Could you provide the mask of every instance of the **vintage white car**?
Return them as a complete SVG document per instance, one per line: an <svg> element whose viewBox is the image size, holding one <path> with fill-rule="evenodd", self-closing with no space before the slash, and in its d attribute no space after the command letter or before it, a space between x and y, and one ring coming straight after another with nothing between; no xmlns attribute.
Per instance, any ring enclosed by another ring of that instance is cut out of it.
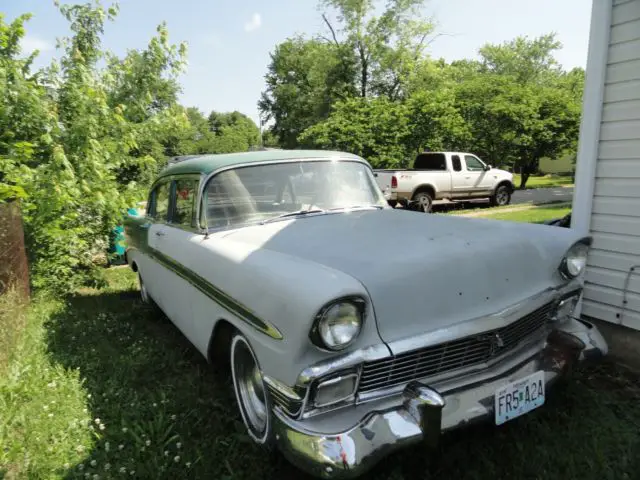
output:
<svg viewBox="0 0 640 480"><path fill-rule="evenodd" d="M152 186L146 216L133 217L126 223L127 261L139 277L142 300L156 303L202 354L212 361L229 362L238 406L249 434L256 443L278 447L294 465L321 478L349 478L361 475L390 452L416 442L436 443L442 432L484 419L499 425L542 406L552 384L582 360L596 359L607 353L607 345L595 326L572 316L582 290L581 278L590 241L569 229L394 210L388 206L366 160L343 152L314 151L266 151L227 155L203 155L167 167Z"/></svg>

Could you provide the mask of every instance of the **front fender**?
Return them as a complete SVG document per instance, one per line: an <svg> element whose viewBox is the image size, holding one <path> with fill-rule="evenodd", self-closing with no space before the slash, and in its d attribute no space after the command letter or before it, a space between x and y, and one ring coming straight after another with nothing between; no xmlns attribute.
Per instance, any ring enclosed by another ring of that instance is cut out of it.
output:
<svg viewBox="0 0 640 480"><path fill-rule="evenodd" d="M214 322L224 318L246 336L255 352L263 372L287 385L293 386L300 372L310 365L337 356L336 352L323 351L310 342L309 333L316 315L329 301L345 296L359 296L366 300L367 305L363 328L358 338L350 348L354 350L381 343L376 329L374 313L366 289L359 281L341 271L310 261L267 249L252 249L248 246L228 239L211 237L202 244L209 261L204 261L202 256L193 268L226 295L245 308L260 321L273 327L280 335L271 335L253 325L231 308L221 309L216 305ZM214 312L209 299L199 306L194 306L196 318Z"/></svg>

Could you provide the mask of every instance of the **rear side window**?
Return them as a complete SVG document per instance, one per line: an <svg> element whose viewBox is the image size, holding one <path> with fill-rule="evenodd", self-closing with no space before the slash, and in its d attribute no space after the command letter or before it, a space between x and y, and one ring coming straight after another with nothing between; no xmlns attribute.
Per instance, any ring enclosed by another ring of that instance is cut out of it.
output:
<svg viewBox="0 0 640 480"><path fill-rule="evenodd" d="M452 162L453 170L457 172L461 171L462 170L461 161L460 157L457 155L453 155L452 158Z"/></svg>
<svg viewBox="0 0 640 480"><path fill-rule="evenodd" d="M446 171L446 161L444 153L420 153L416 158L414 165L414 169L419 170L427 170Z"/></svg>
<svg viewBox="0 0 640 480"><path fill-rule="evenodd" d="M164 182L155 187L151 196L151 204L149 210L149 215L156 220L166 220L169 206L170 190L170 182Z"/></svg>
<svg viewBox="0 0 640 480"><path fill-rule="evenodd" d="M193 179L184 179L175 181L175 200L173 204L173 208L171 217L171 223L188 227L193 225L193 220L195 200L195 196L197 181Z"/></svg>

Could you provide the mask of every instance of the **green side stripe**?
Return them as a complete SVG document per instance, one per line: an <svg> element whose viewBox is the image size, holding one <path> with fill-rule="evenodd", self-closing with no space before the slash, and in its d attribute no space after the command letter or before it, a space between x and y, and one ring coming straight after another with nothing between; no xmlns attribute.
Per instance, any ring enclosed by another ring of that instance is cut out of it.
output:
<svg viewBox="0 0 640 480"><path fill-rule="evenodd" d="M155 249L150 249L149 254L159 262L166 267L197 288L211 299L243 320L253 327L275 339L281 340L283 337L279 330L274 326L256 316L251 310L234 299L214 285L196 273Z"/></svg>

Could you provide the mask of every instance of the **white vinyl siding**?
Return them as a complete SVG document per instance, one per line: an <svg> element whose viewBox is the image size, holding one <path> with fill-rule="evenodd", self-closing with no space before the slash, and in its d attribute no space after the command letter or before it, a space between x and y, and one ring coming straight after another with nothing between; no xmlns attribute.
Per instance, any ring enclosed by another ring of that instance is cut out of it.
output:
<svg viewBox="0 0 640 480"><path fill-rule="evenodd" d="M594 240L588 263L582 314L640 330L640 0L614 0L613 5L601 118L601 122L590 225L590 232ZM637 265L634 271L629 275L630 269Z"/></svg>

